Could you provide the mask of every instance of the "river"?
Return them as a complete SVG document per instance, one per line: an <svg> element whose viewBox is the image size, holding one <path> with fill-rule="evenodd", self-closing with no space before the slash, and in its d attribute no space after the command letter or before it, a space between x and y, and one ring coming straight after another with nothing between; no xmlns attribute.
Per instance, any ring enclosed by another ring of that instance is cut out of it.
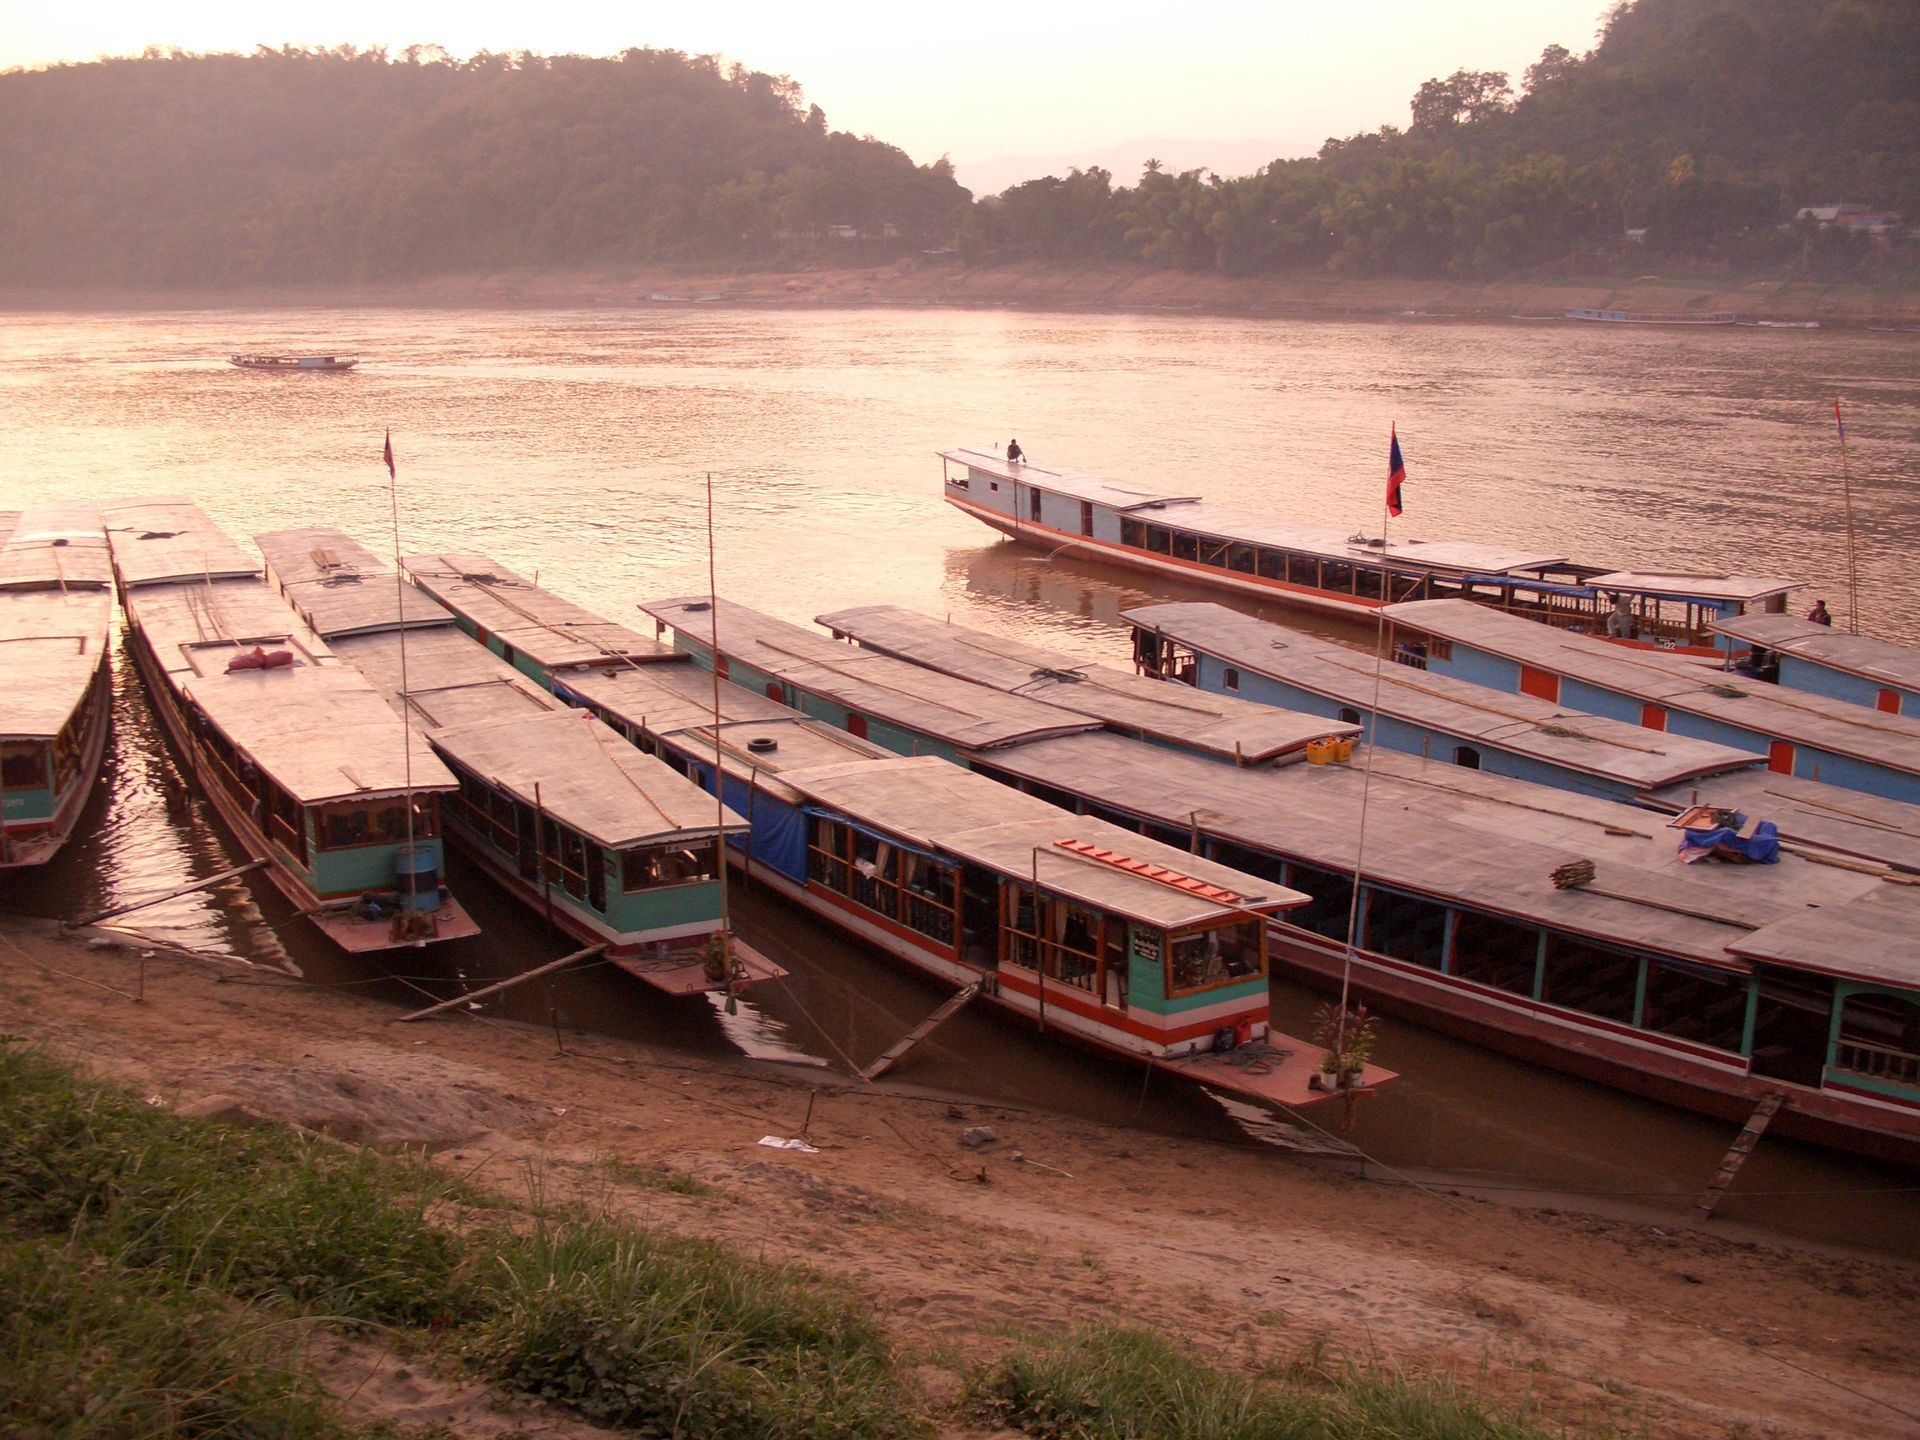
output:
<svg viewBox="0 0 1920 1440"><path fill-rule="evenodd" d="M939 502L940 448L1021 443L1031 460L1359 531L1379 526L1388 430L1397 424L1409 472L1396 538L1466 537L1627 567L1792 576L1849 621L1848 495L1861 630L1920 644L1920 604L1905 568L1920 556L1920 335L1525 323L1261 321L1150 312L1111 315L902 309L829 311L687 306L614 311L303 310L0 316L0 509L62 496L189 495L238 538L291 525L338 524L385 553L394 536L382 437L394 437L401 549L481 551L610 616L642 625L636 600L706 590L708 476L720 591L795 622L849 604L893 602L1097 659L1125 662L1121 608L1151 598L1219 598L1008 545ZM1517 1064L1395 1022L1378 1055L1406 1078L1362 1106L1354 1139L1385 1163L1487 1189L1682 1215L1731 1140L1730 1128ZM766 897L740 900L742 933L794 972L731 1016L705 1001L662 1003L601 970L528 986L491 1011L618 1043L771 1054L837 1067L871 1058L937 1003L937 992ZM183 784L124 665L106 774L81 833L46 874L0 885L0 907L69 916L232 864L230 846ZM488 930L483 939L421 953L415 974L393 980L324 952L272 896L237 882L141 912L143 928L182 942L292 963L312 982L369 991L400 1005L460 974L503 975L564 952L567 944L458 867L452 876ZM915 1053L903 1079L958 1092L1237 1142L1241 1126L1212 1101L1060 1049L985 1012L966 1012ZM1726 1223L1911 1253L1920 1224L1913 1177L1768 1138L1721 1207ZM270 375L228 367L234 350L336 351L365 357L351 374ZM1316 998L1277 985L1276 1017L1300 1028ZM1848 422L1845 463L1832 415L1838 397Z"/></svg>

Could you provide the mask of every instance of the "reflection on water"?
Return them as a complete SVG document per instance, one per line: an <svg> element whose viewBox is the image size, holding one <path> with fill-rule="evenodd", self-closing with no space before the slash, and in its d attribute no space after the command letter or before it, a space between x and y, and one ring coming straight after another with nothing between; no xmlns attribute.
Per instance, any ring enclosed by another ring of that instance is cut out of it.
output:
<svg viewBox="0 0 1920 1440"><path fill-rule="evenodd" d="M381 436L395 436L402 548L482 550L610 616L644 624L636 600L706 590L706 477L714 476L716 561L722 592L794 621L849 604L897 603L1083 657L1127 663L1122 609L1153 600L1221 597L1075 556L1014 547L938 502L939 448L1020 440L1032 460L1350 530L1378 528L1388 426L1397 422L1409 465L1405 538L1462 537L1622 565L1801 576L1845 619L1845 520L1831 402L1846 404L1864 629L1920 643L1920 614L1906 570L1920 538L1920 343L1913 336L1790 331L1637 331L1546 325L1356 323L956 312L767 312L704 309L560 312L318 310L9 316L0 331L1 457L12 507L58 497L183 492L238 536L301 524L338 524L384 552L392 542ZM1730 1129L1392 1024L1381 1057L1407 1079L1360 1107L1358 1140L1395 1164L1472 1173L1492 1184L1633 1192L1680 1211L1723 1154ZM585 966L481 1000L461 1024L507 1018L617 1041L849 1068L872 1059L939 1003L941 992L749 886L737 901L742 933L792 972L726 1010L711 999L662 1000L607 966ZM104 780L73 843L43 875L0 881L0 907L73 916L219 872L241 858L182 779L139 688L117 656L115 724ZM312 979L411 1008L558 957L571 945L455 859L449 876L486 931L479 939L407 953L394 978L327 950L267 884L236 880L144 909L124 922L172 942L288 962ZM1242 1131L1207 1097L1068 1050L975 1006L919 1046L900 1078L932 1088L1226 1140ZM1903 1193L1835 1200L1835 1193L1904 1188L1908 1178L1767 1138L1722 1213L1834 1239L1910 1250L1920 1205ZM344 375L244 373L223 358L245 347L355 351L364 365ZM1279 985L1275 1018L1300 1034L1318 998ZM1340 621L1286 619L1354 639Z"/></svg>

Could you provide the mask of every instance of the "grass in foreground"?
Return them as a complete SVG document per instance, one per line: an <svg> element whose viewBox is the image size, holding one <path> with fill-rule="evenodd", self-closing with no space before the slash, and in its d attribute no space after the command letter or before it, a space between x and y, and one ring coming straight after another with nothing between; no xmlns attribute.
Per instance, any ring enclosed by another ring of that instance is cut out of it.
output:
<svg viewBox="0 0 1920 1440"><path fill-rule="evenodd" d="M1566 1431L1541 1429L1524 1414L1488 1406L1446 1384L1372 1368L1356 1368L1312 1384L1259 1380L1214 1370L1142 1332L1102 1326L1023 1350L972 1377L967 1400L980 1418L1046 1440L1541 1440Z"/></svg>
<svg viewBox="0 0 1920 1440"><path fill-rule="evenodd" d="M346 1435L311 1392L271 1364L274 1332L305 1317L391 1327L442 1345L509 1390L561 1401L598 1422L684 1437L906 1437L923 1432L883 1336L841 1292L800 1270L762 1265L714 1247L660 1237L604 1217L540 1210L528 1234L455 1228L458 1189L427 1166L341 1149L280 1128L242 1129L179 1119L110 1087L76 1081L59 1066L0 1044L0 1310L30 1316L1 1345L0 1415L38 1417L22 1435L181 1437Z"/></svg>

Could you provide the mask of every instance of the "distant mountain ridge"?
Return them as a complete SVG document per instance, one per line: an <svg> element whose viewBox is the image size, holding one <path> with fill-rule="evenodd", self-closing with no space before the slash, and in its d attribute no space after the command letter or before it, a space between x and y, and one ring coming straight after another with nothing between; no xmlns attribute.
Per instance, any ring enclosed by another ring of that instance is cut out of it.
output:
<svg viewBox="0 0 1920 1440"><path fill-rule="evenodd" d="M1227 275L1401 276L1455 281L1629 275L1668 264L1791 282L1920 279L1920 0L1622 0L1589 54L1549 47L1521 78L1464 69L1426 81L1410 99L1410 125L1326 142L1313 156L1284 158L1266 147L1136 140L971 199L947 159L921 166L884 141L834 131L793 81L670 51L635 49L607 58L282 50L236 55L145 57L0 74L0 283L12 293L87 288L199 293L222 286L360 284L517 269L682 263L713 270L881 263L957 253L963 262L1129 263ZM1868 212L1825 221L1800 211L1843 203Z"/></svg>

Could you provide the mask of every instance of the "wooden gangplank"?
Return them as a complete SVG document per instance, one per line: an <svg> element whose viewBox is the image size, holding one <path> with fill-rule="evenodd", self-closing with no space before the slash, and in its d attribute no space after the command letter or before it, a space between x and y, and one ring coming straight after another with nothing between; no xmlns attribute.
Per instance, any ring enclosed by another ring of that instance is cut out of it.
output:
<svg viewBox="0 0 1920 1440"><path fill-rule="evenodd" d="M859 1073L864 1080L871 1081L888 1072L916 1045L969 1003L980 993L981 985L976 981L957 991L913 1030Z"/></svg>
<svg viewBox="0 0 1920 1440"><path fill-rule="evenodd" d="M1785 1103L1784 1093L1771 1092L1763 1096L1745 1125L1735 1138L1715 1175L1711 1179L1694 1207L1696 1218L1703 1221L1711 1217L1725 1190L1744 1165L1775 1115Z"/></svg>

